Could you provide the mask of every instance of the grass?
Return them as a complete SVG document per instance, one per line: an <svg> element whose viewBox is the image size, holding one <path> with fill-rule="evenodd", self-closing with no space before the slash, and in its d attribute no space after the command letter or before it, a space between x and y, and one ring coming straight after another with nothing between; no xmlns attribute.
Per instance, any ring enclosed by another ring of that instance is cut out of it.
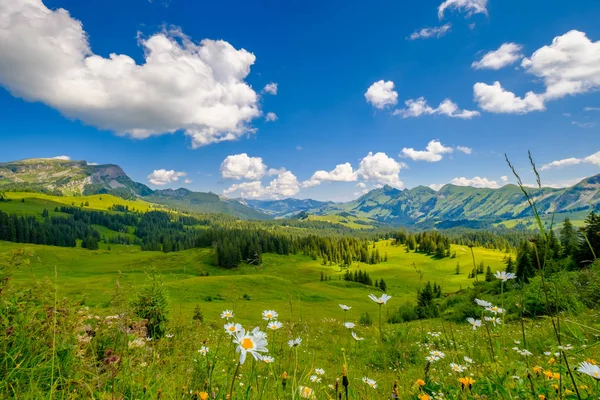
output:
<svg viewBox="0 0 600 400"><path fill-rule="evenodd" d="M122 198L107 194L83 196L54 196L41 193L27 192L4 192L5 198L12 201L0 202L0 210L11 213L21 214L24 212L41 213L45 207L49 211L53 210L57 206L80 206L82 202L90 204L84 208L94 210L107 211L114 205L128 206L130 210L134 210L143 212L162 207L158 205L139 199L133 200L126 200ZM25 199L25 203L20 203L21 199Z"/></svg>
<svg viewBox="0 0 600 400"><path fill-rule="evenodd" d="M225 270L213 266L211 249L194 249L175 253L141 252L137 246L111 245L110 252L105 244L97 251L75 248L65 248L0 242L0 263L6 263L12 251L21 248L32 255L29 267L14 269L14 281L25 283L52 277L56 265L60 296L83 301L91 307L103 307L117 280L133 296L147 283L146 275L152 268L161 274L176 309L189 312L199 303L207 312L216 313L224 307L242 311L252 309L274 307L288 310L290 318L293 312L306 318L334 317L338 302L355 303L359 312L369 312L368 304L361 305L370 292L378 293L378 289L340 280L345 271L337 266L327 266L306 256L264 254L262 266L243 266L234 270ZM444 292L452 292L471 285L472 280L467 277L472 265L469 249L462 246L452 247L457 254L455 259L446 258L439 260L417 253L406 253L403 246L392 246L387 240L377 243L382 256L387 253L389 261L376 265L355 264L350 270L365 269L373 280L385 279L388 293L400 302L413 301L420 283L415 267L423 272L423 283L434 280L443 287ZM502 270L505 253L476 247L475 254L477 259L495 270ZM460 275L454 274L457 262L462 266ZM332 279L320 282L321 272ZM289 301L295 303L294 310L289 310ZM253 300L244 300L244 294ZM208 271L209 276L200 276Z"/></svg>

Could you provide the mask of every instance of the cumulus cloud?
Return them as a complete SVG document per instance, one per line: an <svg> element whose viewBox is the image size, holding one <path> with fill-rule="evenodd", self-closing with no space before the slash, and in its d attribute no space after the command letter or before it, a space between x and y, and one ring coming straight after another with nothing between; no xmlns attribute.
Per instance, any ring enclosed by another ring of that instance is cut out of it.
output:
<svg viewBox="0 0 600 400"><path fill-rule="evenodd" d="M426 27L416 31L411 34L408 39L412 40L423 39L436 38L440 38L446 35L450 30L452 26L450 23L437 27Z"/></svg>
<svg viewBox="0 0 600 400"><path fill-rule="evenodd" d="M392 186L398 188L403 188L403 183L400 179L399 174L402 167L400 163L382 152L375 153L369 152L369 154L360 161L358 170L356 172L362 179Z"/></svg>
<svg viewBox="0 0 600 400"><path fill-rule="evenodd" d="M533 111L541 111L545 110L544 100L543 97L532 92L528 92L524 98L517 97L514 93L506 90L501 86L500 82L496 81L493 85L488 85L484 83L476 83L474 86L474 97L480 108L486 111L496 113L501 113L524 114Z"/></svg>
<svg viewBox="0 0 600 400"><path fill-rule="evenodd" d="M172 170L158 169L160 170L154 170L151 174L147 176L148 181L154 185L160 186L175 182L177 182L181 177L185 177L187 174L184 172L179 172Z"/></svg>
<svg viewBox="0 0 600 400"><path fill-rule="evenodd" d="M255 55L243 49L236 49L226 41L206 39L197 44L179 30L164 31L145 38L140 36L139 43L144 52L144 61L139 65L128 55L111 53L108 58L93 53L81 22L75 19L64 9L49 10L40 0L0 1L0 83L13 95L29 101L41 102L58 110L66 116L96 127L140 139L182 130L189 137L194 148L212 143L237 139L255 131L248 124L261 115L257 94L245 81L255 60Z"/></svg>
<svg viewBox="0 0 600 400"><path fill-rule="evenodd" d="M450 147L446 147L442 145L440 141L436 140L431 140L428 144L425 151L416 150L413 148L403 148L401 156L407 157L415 161L437 162L443 159L443 155L452 153L453 149Z"/></svg>
<svg viewBox="0 0 600 400"><path fill-rule="evenodd" d="M438 16L441 20L444 16L444 12L448 9L456 9L457 11L461 11L466 12L468 17L469 17L473 14L481 13L487 15L487 0L445 0L438 8Z"/></svg>
<svg viewBox="0 0 600 400"><path fill-rule="evenodd" d="M508 180L508 176L504 175L505 176L501 176L500 179L503 183L507 183L509 179Z"/></svg>
<svg viewBox="0 0 600 400"><path fill-rule="evenodd" d="M600 111L600 107L584 107L584 111L588 112L591 111Z"/></svg>
<svg viewBox="0 0 600 400"><path fill-rule="evenodd" d="M453 118L470 119L480 115L479 111L463 110L459 109L458 105L449 99L445 99L437 108L430 107L424 97L421 97L415 100L411 99L405 101L406 108L402 109L398 109L393 112L394 115L401 115L403 118L418 117L425 115L444 115Z"/></svg>
<svg viewBox="0 0 600 400"><path fill-rule="evenodd" d="M497 182L484 177L475 176L474 178L470 179L463 177L455 178L451 180L451 184L459 186L469 186L479 188L500 188Z"/></svg>
<svg viewBox="0 0 600 400"><path fill-rule="evenodd" d="M358 177L357 172L353 170L353 168L350 163L346 163L337 165L332 171L328 171L320 170L315 172L309 180L303 182L302 185L304 187L312 187L320 185L323 182L351 182L356 181Z"/></svg>
<svg viewBox="0 0 600 400"><path fill-rule="evenodd" d="M265 121L268 122L276 121L278 118L276 114L272 112L268 112L265 117Z"/></svg>
<svg viewBox="0 0 600 400"><path fill-rule="evenodd" d="M368 89L364 95L368 103L369 103L374 107L378 109L383 109L389 106L395 106L398 101L398 93L394 90L395 84L391 81L387 81L381 80L372 84Z"/></svg>
<svg viewBox="0 0 600 400"><path fill-rule="evenodd" d="M191 184L193 181L189 179L185 179L184 182L186 184Z"/></svg>
<svg viewBox="0 0 600 400"><path fill-rule="evenodd" d="M238 193L240 197L245 198L281 199L296 195L300 189L300 184L295 175L289 171L283 170L278 173L276 178L271 181L267 186L264 186L261 181L244 182L239 184L235 184L223 191L223 194L229 196L233 194Z"/></svg>
<svg viewBox="0 0 600 400"><path fill-rule="evenodd" d="M274 82L270 82L272 83L268 83L263 89L263 92L266 93L273 95L277 95L278 91L278 84Z"/></svg>
<svg viewBox="0 0 600 400"><path fill-rule="evenodd" d="M472 63L472 67L476 69L488 69L497 70L514 63L523 58L523 54L521 52L523 46L515 43L504 43L497 50L489 52L483 56L481 60Z"/></svg>
<svg viewBox="0 0 600 400"><path fill-rule="evenodd" d="M468 155L472 154L472 149L468 147L458 145L460 146L456 146L456 150L457 150L464 153Z"/></svg>
<svg viewBox="0 0 600 400"><path fill-rule="evenodd" d="M58 156L52 157L52 159L63 160L63 161L67 161L71 160L70 156L65 155L62 155Z"/></svg>
<svg viewBox="0 0 600 400"><path fill-rule="evenodd" d="M560 168L585 163L600 166L600 151L599 151L591 155L583 158L578 158L572 157L554 161L550 162L551 163L543 164L540 168L541 171L546 170L554 168Z"/></svg>
<svg viewBox="0 0 600 400"><path fill-rule="evenodd" d="M267 167L263 162L262 157L250 157L245 153L241 153L243 154L231 155L225 158L220 167L221 177L228 179L234 179L238 180L242 179L253 180L258 180L265 176L267 172Z"/></svg>
<svg viewBox="0 0 600 400"><path fill-rule="evenodd" d="M495 82L492 86L482 83L475 83L474 88L474 95L481 108L487 111L499 113L514 113L521 114L545 109L545 102L600 89L600 41L592 42L584 32L573 30L561 36L555 37L551 45L544 46L533 53L532 57L523 59L521 65L525 72L534 76L543 83L545 89L540 95L529 91L523 99L511 92L504 90L499 82Z"/></svg>

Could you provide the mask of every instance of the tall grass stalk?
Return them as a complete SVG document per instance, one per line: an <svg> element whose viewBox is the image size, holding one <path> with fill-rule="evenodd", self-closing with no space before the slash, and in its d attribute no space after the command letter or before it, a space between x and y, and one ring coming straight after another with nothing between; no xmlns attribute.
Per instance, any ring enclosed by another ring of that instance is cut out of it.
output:
<svg viewBox="0 0 600 400"><path fill-rule="evenodd" d="M557 326L557 322L551 312L547 286L545 279L545 273L546 260L549 248L549 244L548 235L546 231L537 208L536 202L532 195L528 192L515 168L505 153L505 159L514 176L517 180L517 184L524 195L535 217L541 235L544 242L545 248L543 261L540 261L537 245L534 240L533 243L538 269L540 275L541 285L545 300L546 312L550 317L558 346L562 346L561 341L561 336ZM581 400L581 396L564 350L560 347L560 351L573 385L577 398ZM530 151L528 153L529 161L535 175L538 188L542 189L541 180L537 168ZM551 232L554 219L554 213L549 229ZM556 318L558 321L559 317L557 312Z"/></svg>

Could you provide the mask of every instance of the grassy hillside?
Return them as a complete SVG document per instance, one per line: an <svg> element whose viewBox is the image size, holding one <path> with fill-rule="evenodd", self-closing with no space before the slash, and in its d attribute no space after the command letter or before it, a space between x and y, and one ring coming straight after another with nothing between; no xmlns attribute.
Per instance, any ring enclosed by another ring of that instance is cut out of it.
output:
<svg viewBox="0 0 600 400"><path fill-rule="evenodd" d="M103 211L107 211L114 205L120 205L125 206L132 210L144 212L162 207L140 199L128 200L109 194L82 196L54 196L42 193L28 192L7 192L3 195L7 201L0 202L0 209L8 213L24 214L31 215L36 213L40 215L44 208L53 211L55 207L66 206L79 206L83 203L88 203L87 209ZM25 203L20 201L25 198Z"/></svg>
<svg viewBox="0 0 600 400"><path fill-rule="evenodd" d="M212 266L211 249L196 249L173 253L141 252L134 246L111 245L112 250L89 251L84 249L29 245L0 242L0 264L6 263L13 249L24 248L31 257L31 266L14 270L15 281L24 283L53 276L56 265L59 287L59 295L84 300L87 305L100 308L105 305L114 290L116 280L132 296L148 283L146 274L153 268L162 275L176 309L190 310L198 304L212 314L224 308L232 308L240 311L258 308L276 307L285 314L290 312L290 299L294 305L294 312L304 312L307 318L331 317L337 313L336 307L339 302L355 303L358 311L369 311L368 305L363 299L370 293L378 293L378 289L340 280L343 273L339 267L324 266L308 257L300 255L282 256L270 254L263 254L263 266L245 266L232 270L220 269ZM437 281L447 293L469 285L473 282L466 277L473 265L468 247L454 246L457 255L456 259L447 258L439 260L420 254L405 252L403 247L390 246L386 240L377 244L383 254L388 253L388 262L376 265L354 265L352 269L366 269L374 281L382 278L387 282L388 291L398 302L414 300L416 291L420 284L415 267L423 272L423 281ZM506 255L501 252L478 248L474 250L477 262L483 262L494 270L503 268L502 258ZM320 282L320 272L331 277L331 281ZM460 275L454 275L457 262L462 266ZM252 300L244 300L245 293ZM199 275L209 272L209 277Z"/></svg>

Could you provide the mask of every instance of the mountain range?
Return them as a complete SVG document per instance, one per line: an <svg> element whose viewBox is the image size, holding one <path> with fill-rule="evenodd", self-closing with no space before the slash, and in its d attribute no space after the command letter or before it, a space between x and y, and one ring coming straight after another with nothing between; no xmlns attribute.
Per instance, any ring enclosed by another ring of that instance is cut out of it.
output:
<svg viewBox="0 0 600 400"><path fill-rule="evenodd" d="M211 193L195 192L183 188L177 189L153 190L143 184L135 182L117 165L93 165L86 162L54 159L29 159L0 163L0 190L42 191L57 195L83 195L108 193L126 198L142 198L146 201L166 205L174 209L192 213L223 213L242 219L265 219L293 217L298 214L325 216L352 216L361 220L381 224L426 227L477 226L529 217L531 213L526 199L518 186L509 184L497 189L466 187L449 184L436 191L428 187L420 186L410 189L399 190L388 186L372 190L355 200L342 203L326 202L308 199L255 200L231 199ZM537 204L539 212L543 214L557 213L566 214L600 209L600 174L582 180L572 187L558 189L545 187L528 189Z"/></svg>

